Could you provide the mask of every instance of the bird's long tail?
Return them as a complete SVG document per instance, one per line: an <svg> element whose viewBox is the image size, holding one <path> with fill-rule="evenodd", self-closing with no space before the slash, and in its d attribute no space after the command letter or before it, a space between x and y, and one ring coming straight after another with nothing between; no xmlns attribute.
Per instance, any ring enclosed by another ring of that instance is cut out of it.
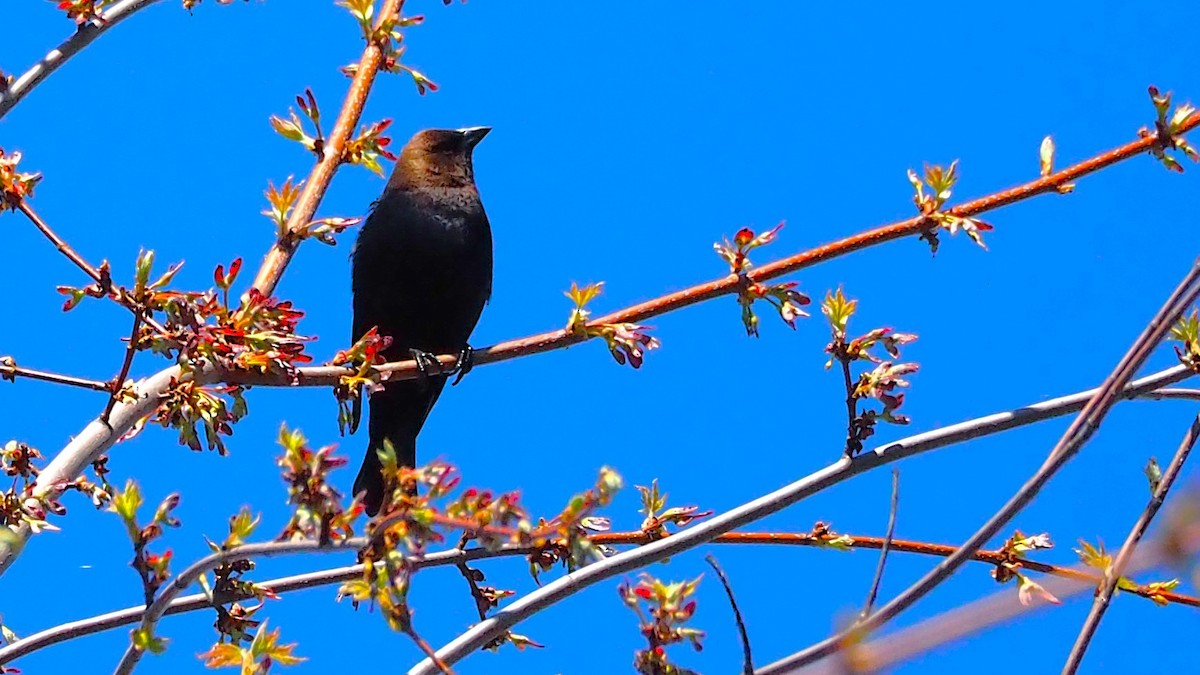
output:
<svg viewBox="0 0 1200 675"><path fill-rule="evenodd" d="M416 439L433 404L442 390L445 378L435 376L423 381L417 380L395 383L371 396L369 404L369 445L353 487L354 495L365 491L363 502L369 515L374 516L379 510L384 499L385 488L381 463L377 451L383 448L385 440L390 441L400 466L414 467L416 456Z"/></svg>

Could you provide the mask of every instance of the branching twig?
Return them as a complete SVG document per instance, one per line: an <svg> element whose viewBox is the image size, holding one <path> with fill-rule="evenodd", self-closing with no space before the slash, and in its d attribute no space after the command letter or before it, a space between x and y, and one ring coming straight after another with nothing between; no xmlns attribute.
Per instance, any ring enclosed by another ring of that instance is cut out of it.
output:
<svg viewBox="0 0 1200 675"><path fill-rule="evenodd" d="M248 544L213 553L195 562L175 577L171 583L166 585L142 615L139 629L150 632L165 613L172 600L181 592L195 582L204 574L222 563L243 558L264 557L297 553L328 553L359 549L367 543L366 538L353 538L338 542L323 543L311 540ZM129 675L144 652L130 644L114 671L115 675Z"/></svg>
<svg viewBox="0 0 1200 675"><path fill-rule="evenodd" d="M16 377L22 377L83 388L99 391L111 391L110 384L101 381L29 369L17 366L11 357L0 357L0 379L15 380Z"/></svg>
<svg viewBox="0 0 1200 675"><path fill-rule="evenodd" d="M753 675L753 661L751 647L746 626L737 604L730 584L725 574L712 555L708 555L704 558L714 570L722 584L729 600L736 622L743 648L743 675Z"/></svg>
<svg viewBox="0 0 1200 675"><path fill-rule="evenodd" d="M888 523L885 538L881 547L878 564L867 598L860 616L863 619L870 616L884 572L888 553L892 543L898 508L899 469L892 469L892 487Z"/></svg>
<svg viewBox="0 0 1200 675"><path fill-rule="evenodd" d="M1052 450L1043 464L1015 495L954 553L870 617L854 626L855 635L876 629L906 609L949 577L1035 497L1049 480L1071 459L1098 428L1101 420L1116 402L1132 377L1170 329L1175 321L1200 293L1197 283L1200 278L1200 261L1197 261L1094 395L1090 399ZM785 673L826 657L838 651L850 636L850 632L843 632L760 669L763 675Z"/></svg>
<svg viewBox="0 0 1200 675"><path fill-rule="evenodd" d="M591 585L696 547L721 535L777 512L817 492L868 470L917 454L1080 410L1100 389L1094 389L1064 397L1028 405L1009 412L998 413L913 436L881 446L852 458L845 457L810 475L713 518L638 549L621 553L578 570L568 578L558 579L519 599L439 649L438 654L449 664L455 663L521 621ZM1123 397L1131 398L1190 377L1191 370L1181 365L1132 382L1124 390ZM429 662L423 662L409 670L410 675L434 673Z"/></svg>
<svg viewBox="0 0 1200 675"><path fill-rule="evenodd" d="M76 32L44 57L40 61L19 77L6 89L0 86L0 117L1 119L31 91L68 60L86 47L99 36L136 12L158 1L156 0L119 0L97 18L79 26Z"/></svg>
<svg viewBox="0 0 1200 675"><path fill-rule="evenodd" d="M1200 416L1196 416L1171 461L1165 470L1148 503L1127 537L1121 548L1105 572L1103 581L1097 591L1090 611L1073 646L1063 670L1063 675L1071 675L1076 672L1090 642L1111 601L1120 579L1136 548L1167 496L1200 434Z"/></svg>

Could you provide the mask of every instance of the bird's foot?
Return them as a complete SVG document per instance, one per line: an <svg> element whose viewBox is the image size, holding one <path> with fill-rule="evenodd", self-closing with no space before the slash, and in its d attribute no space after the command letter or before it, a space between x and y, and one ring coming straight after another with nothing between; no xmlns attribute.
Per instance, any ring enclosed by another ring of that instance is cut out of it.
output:
<svg viewBox="0 0 1200 675"><path fill-rule="evenodd" d="M421 379L425 379L433 375L440 375L445 374L445 370L441 363L434 354L418 349L410 349L409 352L412 358L415 362ZM432 368L436 368L436 372L431 372Z"/></svg>
<svg viewBox="0 0 1200 675"><path fill-rule="evenodd" d="M473 369L473 359L474 349L469 345L465 345L458 355L454 372L458 374L451 385L456 386L463 378L468 373Z"/></svg>

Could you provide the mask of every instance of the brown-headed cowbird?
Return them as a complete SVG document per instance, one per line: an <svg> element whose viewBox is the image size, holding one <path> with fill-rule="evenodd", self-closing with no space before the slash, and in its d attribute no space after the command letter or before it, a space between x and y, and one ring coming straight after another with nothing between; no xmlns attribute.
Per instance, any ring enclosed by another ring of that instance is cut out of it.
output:
<svg viewBox="0 0 1200 675"><path fill-rule="evenodd" d="M491 293L493 268L491 229L474 181L472 150L490 129L485 126L455 130L427 130L417 133L402 150L386 186L362 228L352 254L353 338L355 342L373 327L393 341L383 354L389 361L416 358L423 368L420 379L389 383L370 396L369 446L353 488L355 494L365 491L364 503L370 516L377 513L383 500L384 485L377 451L389 439L402 466L415 466L415 440L447 380L431 354L462 354L469 363L468 340Z"/></svg>

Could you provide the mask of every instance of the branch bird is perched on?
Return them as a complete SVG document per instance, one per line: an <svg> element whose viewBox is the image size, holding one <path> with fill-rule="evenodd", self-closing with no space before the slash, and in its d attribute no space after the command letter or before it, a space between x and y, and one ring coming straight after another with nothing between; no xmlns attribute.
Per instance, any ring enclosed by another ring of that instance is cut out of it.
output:
<svg viewBox="0 0 1200 675"><path fill-rule="evenodd" d="M389 362L415 358L423 371L420 379L388 383L370 396L369 446L353 488L355 495L365 491L364 503L369 514L376 515L385 495L378 450L390 440L401 466L415 466L415 440L447 380L432 354L461 354L460 368L469 367L469 338L491 293L493 268L491 229L474 181L472 150L490 130L487 126L453 130L425 130L414 135L401 152L388 183L361 230L352 254L353 342L373 327L393 341L383 354ZM355 405L353 426L357 424L361 402Z"/></svg>

